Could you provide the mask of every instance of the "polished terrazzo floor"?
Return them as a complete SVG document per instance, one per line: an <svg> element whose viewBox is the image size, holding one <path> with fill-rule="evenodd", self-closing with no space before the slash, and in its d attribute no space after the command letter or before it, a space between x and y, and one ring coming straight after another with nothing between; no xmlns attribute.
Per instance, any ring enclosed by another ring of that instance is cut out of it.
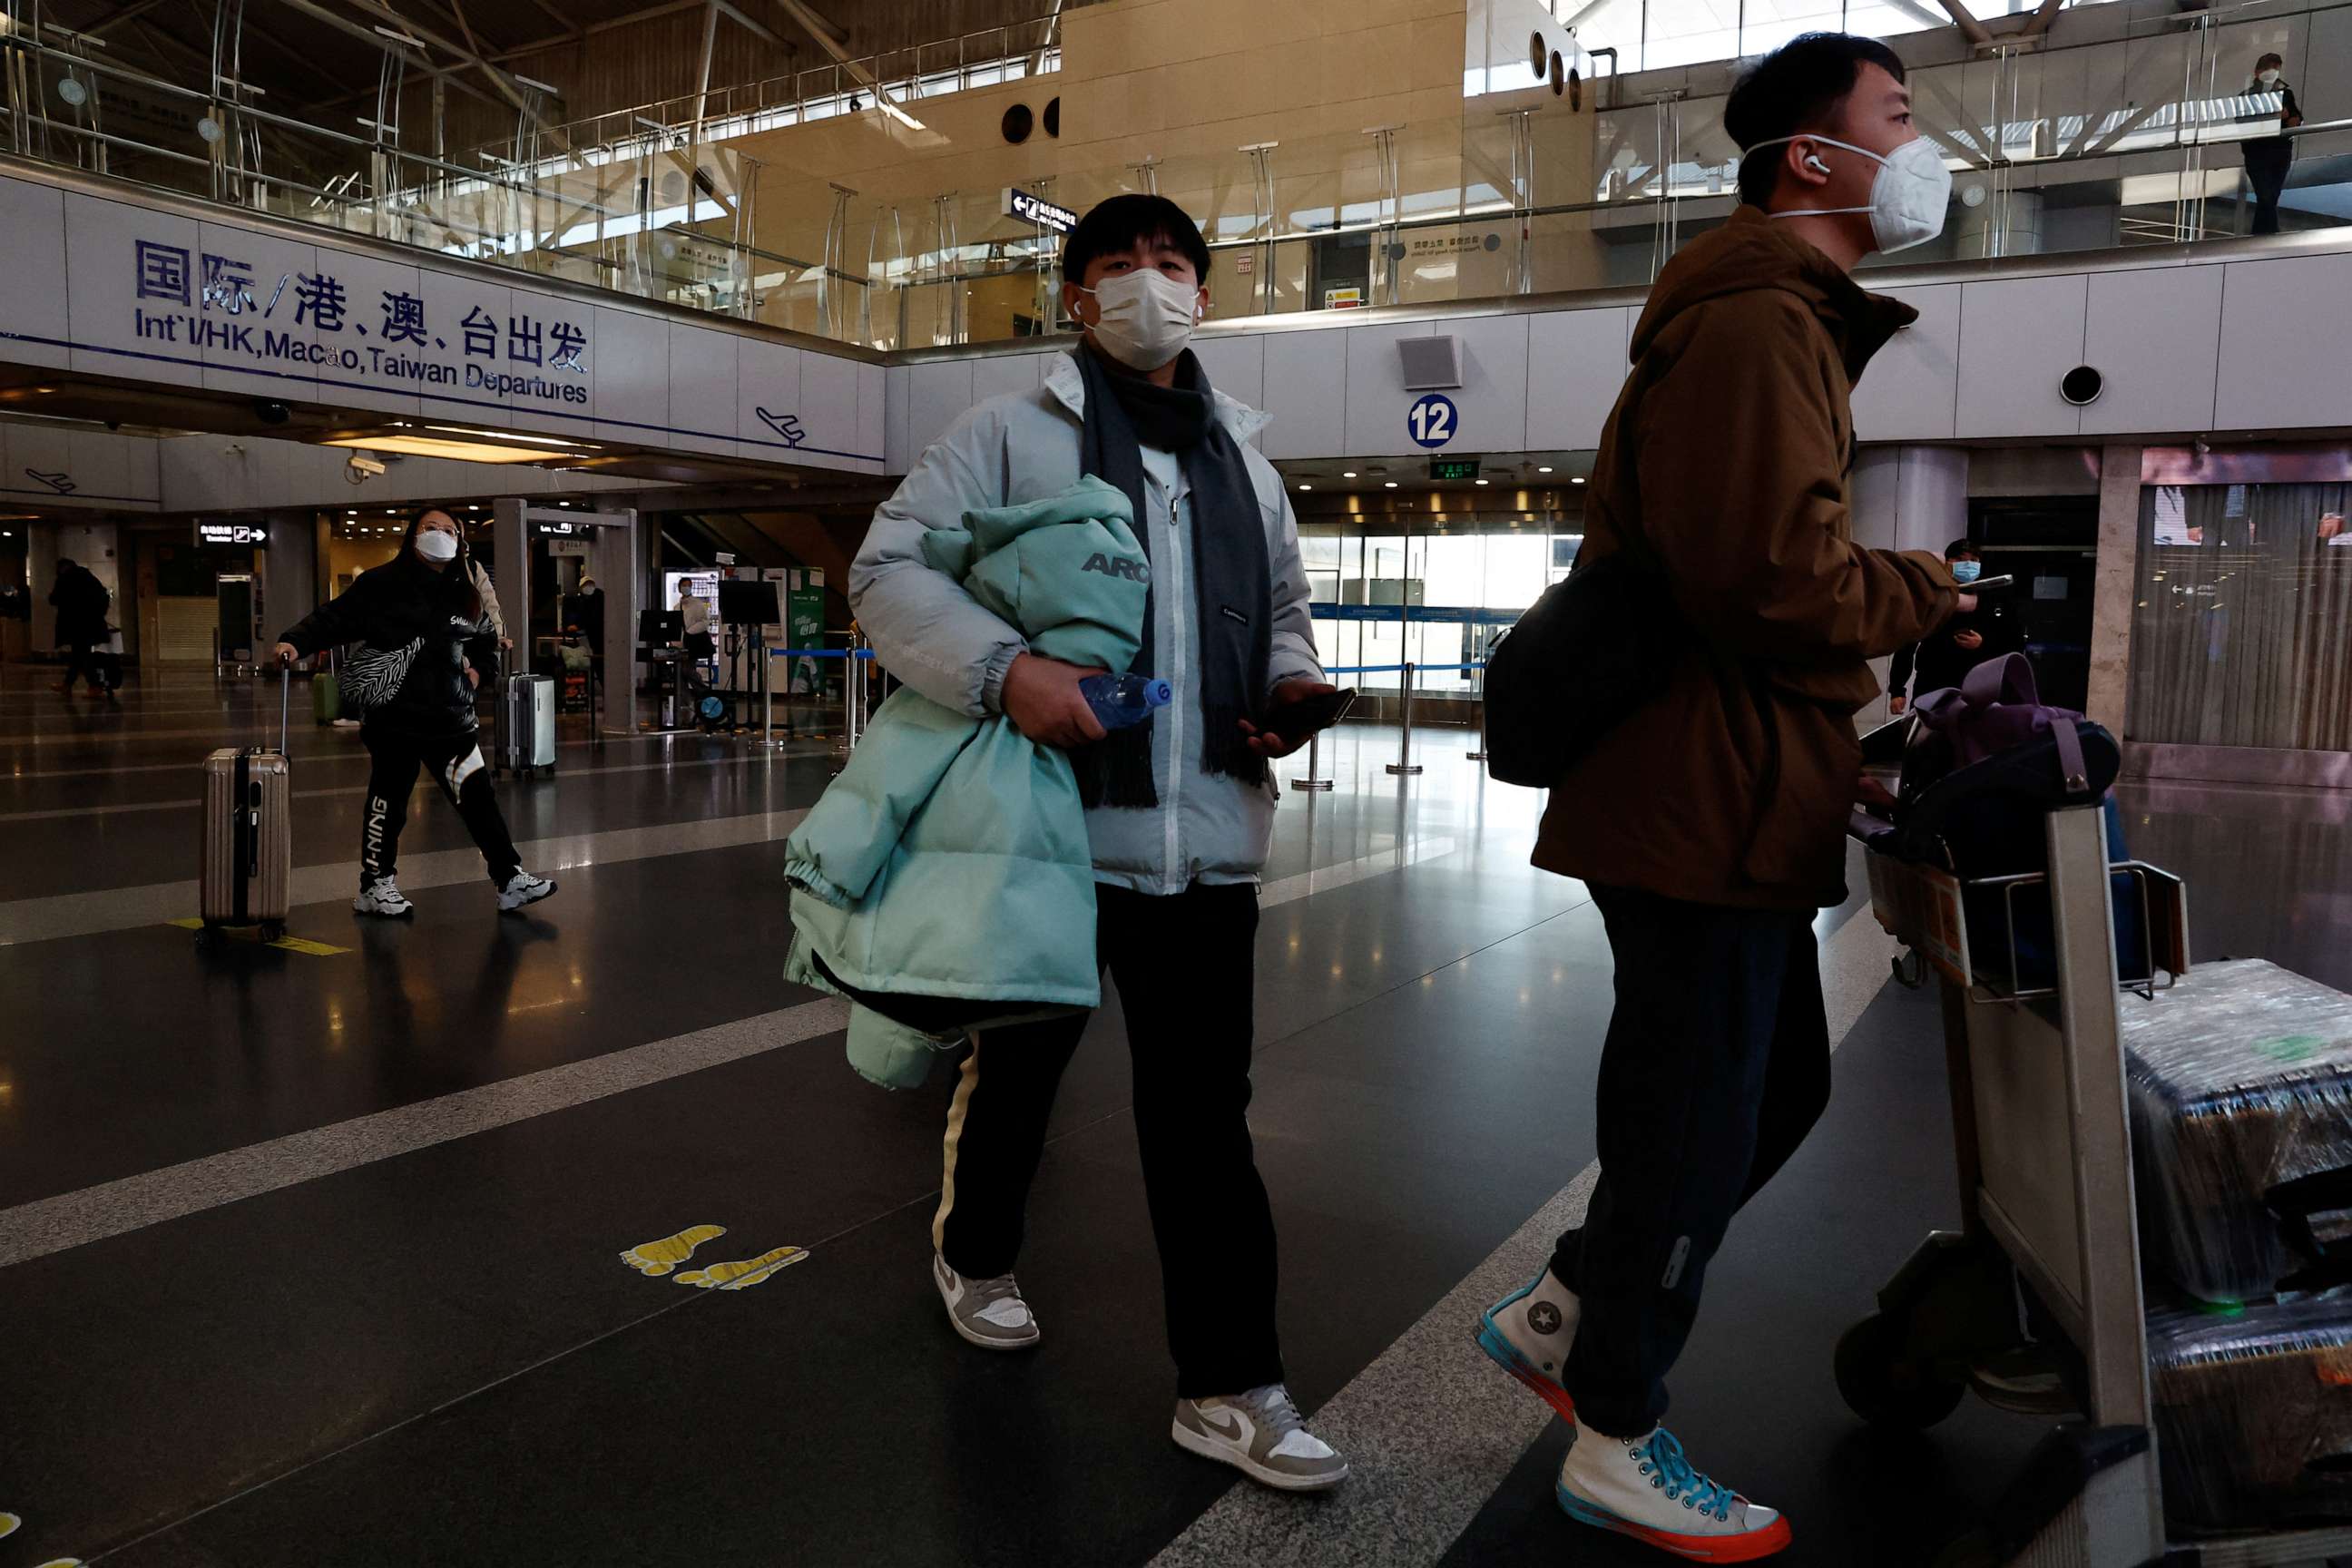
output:
<svg viewBox="0 0 2352 1568"><path fill-rule="evenodd" d="M1358 1458L1358 1477L1334 1499L1265 1499L1167 1442L1171 1392L1115 1009L1098 1018L1057 1104L1021 1275L1049 1336L1034 1357L986 1357L949 1333L926 1274L946 1084L886 1096L845 1069L835 1005L782 984L782 837L831 776L825 745L565 733L555 776L499 784L516 837L563 890L524 920L500 920L454 813L420 789L402 853L415 922L362 925L348 910L365 760L348 731L294 726L296 948L200 943L172 921L192 913L202 754L276 727L275 690L193 676L132 686L118 709L54 696L21 666L0 677L0 1510L23 1519L0 1564L652 1563L1648 1563L1649 1554L1570 1525L1549 1499L1563 1432L1467 1344L1478 1297L1537 1264L1593 1156L1591 1086L1609 998L1607 951L1584 890L1527 867L1538 798L1484 780L1458 736L1421 737L1419 781L1387 778L1393 733L1351 728L1323 751L1339 789L1285 797L1259 943L1255 1138L1284 1241L1282 1323L1294 1392ZM1676 1388L1676 1422L1705 1465L1793 1516L1799 1563L1928 1562L1922 1518L1962 1522L1999 1489L2038 1428L1976 1407L1910 1445L1872 1440L1831 1386L1830 1347L1924 1232L1955 1213L1934 1003L1885 984L1885 943L1854 899L1819 922L1840 1053L1830 1119L1731 1237ZM2137 853L2189 875L2200 952L2263 952L2345 985L2352 860L2342 804L2143 786L2126 795Z"/></svg>

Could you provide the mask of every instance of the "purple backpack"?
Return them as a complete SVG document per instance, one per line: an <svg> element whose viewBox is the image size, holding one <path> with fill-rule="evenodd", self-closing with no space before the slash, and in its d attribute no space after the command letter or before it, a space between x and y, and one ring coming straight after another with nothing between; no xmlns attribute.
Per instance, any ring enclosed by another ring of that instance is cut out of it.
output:
<svg viewBox="0 0 2352 1568"><path fill-rule="evenodd" d="M1974 666L1959 687L1926 693L1914 705L1917 720L1904 758L1902 795L1909 800L1959 770L2005 753L2019 753L2019 761L2043 749L2034 742L2046 742L2050 761L2040 769L2049 779L2048 805L2087 804L2100 800L2116 776L2120 760L2111 738L2075 711L2041 703L2032 666L2022 654L2013 653ZM2104 757L2087 758L2083 740L2086 730L2105 742Z"/></svg>

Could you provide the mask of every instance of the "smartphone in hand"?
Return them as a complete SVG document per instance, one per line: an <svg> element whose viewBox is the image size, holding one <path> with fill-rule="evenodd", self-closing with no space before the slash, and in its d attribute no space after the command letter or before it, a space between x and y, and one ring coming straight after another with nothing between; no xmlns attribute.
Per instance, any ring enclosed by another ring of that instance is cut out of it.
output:
<svg viewBox="0 0 2352 1568"><path fill-rule="evenodd" d="M1262 725L1293 741L1302 741L1307 736L1336 724L1348 714L1358 696L1356 689L1349 688L1309 695L1298 700L1274 705L1267 710Z"/></svg>

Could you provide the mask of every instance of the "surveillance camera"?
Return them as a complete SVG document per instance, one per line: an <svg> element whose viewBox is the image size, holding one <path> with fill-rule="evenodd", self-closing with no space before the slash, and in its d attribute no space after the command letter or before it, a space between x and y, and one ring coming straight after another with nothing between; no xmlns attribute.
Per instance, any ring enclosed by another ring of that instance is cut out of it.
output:
<svg viewBox="0 0 2352 1568"><path fill-rule="evenodd" d="M232 441L224 446L222 456L232 458L240 458L246 455L247 449L241 443Z"/></svg>
<svg viewBox="0 0 2352 1568"><path fill-rule="evenodd" d="M371 477L380 477L387 472L387 466L383 462L361 453L354 453L347 461L345 475L347 481L355 486L362 485Z"/></svg>
<svg viewBox="0 0 2352 1568"><path fill-rule="evenodd" d="M253 412L259 420L268 425L283 425L290 418L290 409L283 403L271 400L261 400L255 403Z"/></svg>

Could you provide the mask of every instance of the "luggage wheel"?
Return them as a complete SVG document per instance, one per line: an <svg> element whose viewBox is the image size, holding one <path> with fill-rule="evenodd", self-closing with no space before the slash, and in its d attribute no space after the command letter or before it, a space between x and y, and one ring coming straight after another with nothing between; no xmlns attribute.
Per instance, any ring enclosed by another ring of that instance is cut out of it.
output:
<svg viewBox="0 0 2352 1568"><path fill-rule="evenodd" d="M1918 989L1924 982L1925 967L1923 955L1916 949L1906 948L1902 953L1890 961L1891 974L1896 983L1907 989Z"/></svg>
<svg viewBox="0 0 2352 1568"><path fill-rule="evenodd" d="M259 930L260 939L265 942L274 942L283 939L287 933L287 927L283 921L267 921L260 923Z"/></svg>

